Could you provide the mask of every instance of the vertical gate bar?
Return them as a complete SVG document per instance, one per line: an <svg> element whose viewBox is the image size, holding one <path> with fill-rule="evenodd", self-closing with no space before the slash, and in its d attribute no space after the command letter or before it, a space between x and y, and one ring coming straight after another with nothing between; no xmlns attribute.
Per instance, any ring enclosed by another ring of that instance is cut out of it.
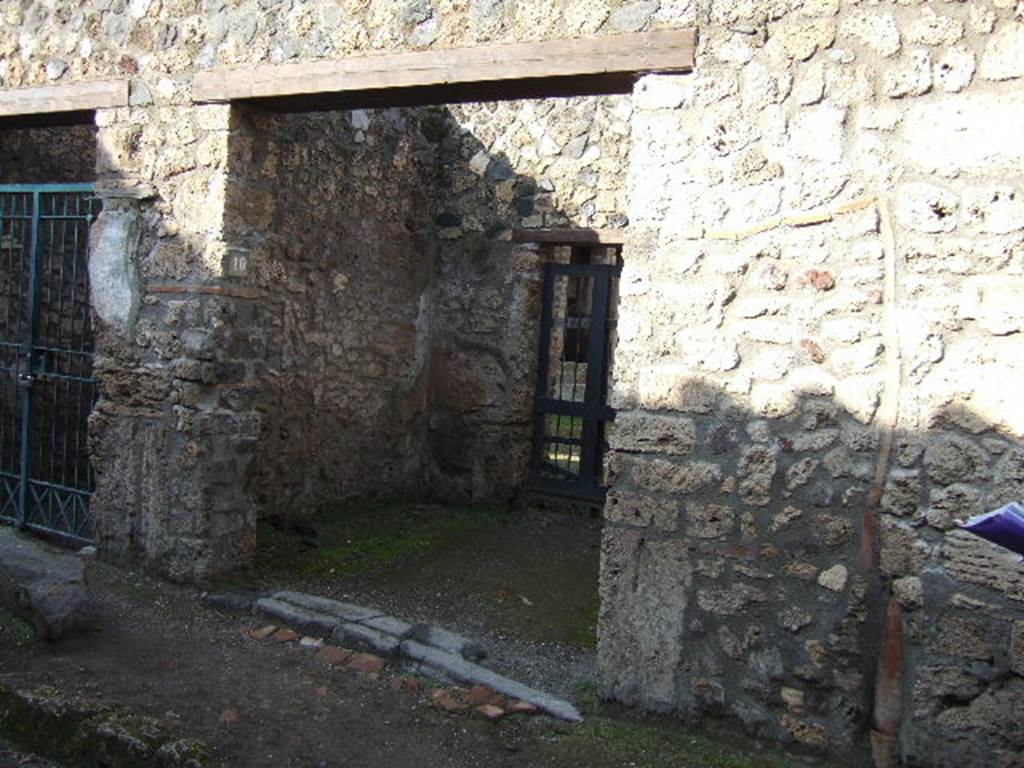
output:
<svg viewBox="0 0 1024 768"><path fill-rule="evenodd" d="M601 379L604 367L605 340L608 310L609 285L611 277L610 271L603 270L593 278L593 291L587 354L587 370L583 429L581 450L580 481L581 485L592 490L598 487L596 467L598 454L598 436L600 429Z"/></svg>
<svg viewBox="0 0 1024 768"><path fill-rule="evenodd" d="M535 397L538 402L547 397L547 384L550 371L550 347L552 327L554 274L549 264L545 264L542 297L541 330L538 357L538 377ZM535 410L533 445L531 464L531 474L539 479L544 447L544 437L546 430L547 413Z"/></svg>
<svg viewBox="0 0 1024 768"><path fill-rule="evenodd" d="M28 296L29 302L24 353L27 357L24 387L19 380L18 385L22 390L22 430L21 457L18 520L19 527L24 528L27 523L30 452L32 389L31 385L33 373L33 349L35 342L35 329L38 281L39 211L40 193L36 190L32 194L32 212L30 230L30 263Z"/></svg>
<svg viewBox="0 0 1024 768"><path fill-rule="evenodd" d="M4 305L5 309L4 325L0 330L0 341L4 342L8 341L9 327L9 313L12 297L10 282L12 271L8 263L5 273L7 277L4 283L5 299ZM5 448L7 432L6 410L0 410L0 472L5 468L4 457L7 452ZM3 239L6 228L6 221L4 216L8 195L0 193L0 260L2 260L4 253ZM0 380L0 392L6 392L7 383L6 378L8 374L6 371L0 373L4 378ZM5 346L3 359L6 367L10 354L9 348ZM10 247L7 247L8 259L10 259Z"/></svg>

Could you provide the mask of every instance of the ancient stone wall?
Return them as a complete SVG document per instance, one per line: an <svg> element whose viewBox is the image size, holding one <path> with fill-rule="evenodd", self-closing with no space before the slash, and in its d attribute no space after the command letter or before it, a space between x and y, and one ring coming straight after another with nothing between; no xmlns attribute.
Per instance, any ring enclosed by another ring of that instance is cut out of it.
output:
<svg viewBox="0 0 1024 768"><path fill-rule="evenodd" d="M420 493L424 462L433 287L436 280L437 249L431 213L431 167L418 159L430 150L414 110L390 110L372 114L364 112L274 116L244 113L233 136L227 205L229 258L245 260L238 276L261 295L256 327L225 327L220 334L219 355L252 394L252 406L262 414L262 430L249 490L259 511L300 515L354 496L406 496Z"/></svg>
<svg viewBox="0 0 1024 768"><path fill-rule="evenodd" d="M736 715L751 731L829 751L860 743L867 728L880 765L895 756L915 766L1017 765L1023 744L1012 714L1024 705L1020 647L1023 567L1016 558L954 529L953 521L1021 496L1021 425L1012 382L1024 359L1021 313L1010 297L1024 286L1024 158L1014 137L1024 129L1024 24L1009 3L861 5L826 1L771 4L711 3L702 10L700 51L693 76L647 76L634 92L630 241L626 249L614 391L620 416L615 426L602 577L601 661L611 695L658 709Z"/></svg>
<svg viewBox="0 0 1024 768"><path fill-rule="evenodd" d="M95 173L96 149L96 132L93 126L68 126L61 127L26 129L0 129L0 184L25 183L68 183L93 181Z"/></svg>
<svg viewBox="0 0 1024 768"><path fill-rule="evenodd" d="M918 766L1019 765L1022 697L1021 564L952 528L953 519L1023 494L1020 409L1013 388L1024 354L1021 344L1024 17L1010 0L919 2L679 0L531 2L275 3L184 0L98 0L82 5L5 1L0 8L0 82L5 88L115 76L131 78L131 108L98 113L97 170L107 201L94 233L101 400L92 420L92 454L99 467L100 546L107 556L138 559L175 578L192 579L233 568L253 545L253 489L265 488L260 444L271 424L268 405L288 397L260 374L299 337L268 321L267 308L299 305L291 285L251 284L248 259L259 244L232 227L247 199L230 193L267 159L256 151L240 169L228 157L254 129L237 109L190 103L193 71L211 66L694 25L701 42L693 75L645 77L632 98L576 103L563 115L554 107L452 107L441 123L458 131L420 131L436 158L431 217L436 233L427 401L438 410L411 439L428 448L422 477L455 493L480 494L497 465L526 409L518 389L498 390L531 354L509 346L535 297L536 255L506 245L506 228L517 223L619 225L627 197L630 242L625 252L614 393L621 415L613 434L603 569L600 657L609 693L623 700L691 716L716 712L737 717L754 733L859 756L869 730L880 764L893 755ZM297 142L354 158L357 130ZM403 157L402 138L429 149L406 128L382 131L384 156ZM295 281L313 279L277 242L273 257ZM326 318L335 303L323 282L310 305L310 317ZM630 155L629 192L616 191L613 166ZM283 211L267 238L294 229L295 214ZM284 499L303 500L310 480L284 486ZM404 284L409 298L431 283L418 275ZM400 210L390 199L373 210Z"/></svg>

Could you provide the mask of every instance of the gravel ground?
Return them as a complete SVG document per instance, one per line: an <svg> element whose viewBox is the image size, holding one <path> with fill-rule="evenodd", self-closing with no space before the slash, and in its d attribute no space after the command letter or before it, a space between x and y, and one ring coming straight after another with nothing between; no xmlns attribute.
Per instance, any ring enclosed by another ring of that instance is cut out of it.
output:
<svg viewBox="0 0 1024 768"><path fill-rule="evenodd" d="M2 742L0 742L0 768L60 768L56 764L31 755L14 751Z"/></svg>
<svg viewBox="0 0 1024 768"><path fill-rule="evenodd" d="M363 572L326 577L305 575L302 568L278 569L260 585L262 590L288 588L343 600L380 610L408 622L436 624L477 640L489 651L483 665L516 680L569 700L595 685L597 677L593 624L596 620L600 522L586 514L559 514L537 508L515 513L497 523L451 537L435 550ZM419 506L430 514L444 514L444 508ZM584 643L557 639L578 636L585 638ZM321 548L330 547L321 534Z"/></svg>

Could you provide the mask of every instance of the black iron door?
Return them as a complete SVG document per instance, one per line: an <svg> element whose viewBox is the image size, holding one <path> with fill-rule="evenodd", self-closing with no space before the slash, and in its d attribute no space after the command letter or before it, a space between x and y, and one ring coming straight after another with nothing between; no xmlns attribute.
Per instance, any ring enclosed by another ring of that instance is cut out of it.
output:
<svg viewBox="0 0 1024 768"><path fill-rule="evenodd" d="M605 424L614 418L614 412L607 404L607 387L610 358L614 340L616 294L621 267L616 265L549 263L546 267L543 295L543 307L530 486L535 491L597 502L604 500L603 455Z"/></svg>
<svg viewBox="0 0 1024 768"><path fill-rule="evenodd" d="M87 419L96 395L93 373L94 342L91 323L87 261L89 227L100 207L90 185L0 185L0 520L84 543L91 540L93 533L88 501L95 485L86 449Z"/></svg>

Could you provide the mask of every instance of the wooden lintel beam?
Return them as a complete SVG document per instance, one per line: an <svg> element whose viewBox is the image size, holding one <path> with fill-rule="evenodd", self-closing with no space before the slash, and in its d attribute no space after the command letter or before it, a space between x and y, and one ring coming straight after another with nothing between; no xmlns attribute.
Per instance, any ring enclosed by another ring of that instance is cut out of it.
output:
<svg viewBox="0 0 1024 768"><path fill-rule="evenodd" d="M65 124L91 121L91 113L96 109L128 106L129 90L128 80L114 80L84 82L61 85L5 90L0 90L0 123L10 125Z"/></svg>
<svg viewBox="0 0 1024 768"><path fill-rule="evenodd" d="M348 93L350 103L359 103L359 93L372 92L378 95L374 103L387 104L387 94L424 88L431 103L438 103L449 90L454 96L451 101L490 100L504 83L514 89L516 83L531 83L530 93L545 95L544 83L551 82L550 94L622 92L623 82L648 72L685 72L693 69L696 38L695 30L688 28L603 36L364 56L341 59L211 69L198 73L193 80L193 99L200 103L240 101L255 101L272 108L277 100L315 109L319 95L328 100Z"/></svg>
<svg viewBox="0 0 1024 768"><path fill-rule="evenodd" d="M551 228L537 229L515 228L513 232L513 241L517 243L530 243L556 245L590 245L621 246L625 244L627 236L626 230L620 229L601 229L575 228L555 229Z"/></svg>

